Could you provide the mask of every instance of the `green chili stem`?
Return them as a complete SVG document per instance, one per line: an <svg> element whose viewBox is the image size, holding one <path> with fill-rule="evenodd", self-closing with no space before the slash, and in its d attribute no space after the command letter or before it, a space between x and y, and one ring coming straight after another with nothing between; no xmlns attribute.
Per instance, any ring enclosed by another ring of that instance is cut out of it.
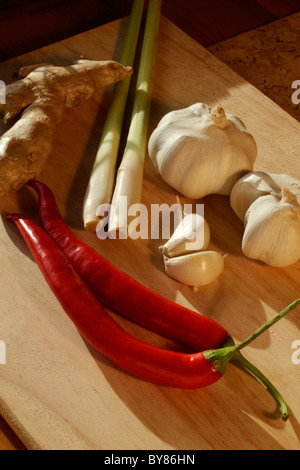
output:
<svg viewBox="0 0 300 470"><path fill-rule="evenodd" d="M251 335L245 340L237 345L235 347L235 351L239 351L245 347L253 341L259 336L271 327L289 313L297 307L300 303L300 299L297 299L282 311L274 317L259 328Z"/></svg>
<svg viewBox="0 0 300 470"><path fill-rule="evenodd" d="M250 374L264 386L274 399L277 403L280 409L281 415L282 420L285 421L289 418L289 410L287 405L285 401L280 393L272 383L266 378L264 374L243 356L238 352L233 355L231 362L232 363L242 368L247 370Z"/></svg>
<svg viewBox="0 0 300 470"><path fill-rule="evenodd" d="M259 328L245 340L238 344L234 344L233 338L229 337L221 349L213 350L209 350L204 352L203 354L208 361L210 361L214 369L223 375L229 362L240 366L249 372L262 384L263 384L279 405L281 410L282 419L287 421L289 414L288 408L282 396L270 381L250 362L243 357L239 351L247 346L259 336L297 307L300 303L300 298L293 302L287 307L274 317Z"/></svg>

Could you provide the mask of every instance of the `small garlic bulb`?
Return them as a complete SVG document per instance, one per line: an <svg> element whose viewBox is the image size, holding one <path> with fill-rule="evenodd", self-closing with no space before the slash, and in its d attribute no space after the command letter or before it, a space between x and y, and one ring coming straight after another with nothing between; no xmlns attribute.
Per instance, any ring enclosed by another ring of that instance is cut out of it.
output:
<svg viewBox="0 0 300 470"><path fill-rule="evenodd" d="M169 112L160 121L150 137L148 145L149 156L164 181L188 198L198 199L210 194L229 195L236 181L244 174L253 170L253 165L257 156L256 142L241 120L231 113L225 113L224 109L219 106L213 109L205 103L197 103L186 108Z"/></svg>
<svg viewBox="0 0 300 470"><path fill-rule="evenodd" d="M213 251L202 251L172 258L164 257L164 261L165 271L167 275L185 285L192 286L196 291L200 286L204 286L216 280L221 274L224 268L224 258L220 253Z"/></svg>
<svg viewBox="0 0 300 470"><path fill-rule="evenodd" d="M204 250L208 247L210 240L210 229L208 223L201 214L195 213L185 214L185 215L177 226L172 236L164 245L160 247L160 251L166 256L170 258L181 255L197 251Z"/></svg>
<svg viewBox="0 0 300 470"><path fill-rule="evenodd" d="M280 197L283 186L291 191L297 198L300 203L300 181L286 174L278 174L268 173L260 171L256 171L247 174L240 178L234 186L230 195L230 204L235 213L241 221L243 221L247 210L254 201L259 197L265 195L274 195Z"/></svg>
<svg viewBox="0 0 300 470"><path fill-rule="evenodd" d="M246 213L245 218L245 229L242 244L242 248L243 252L247 257L260 260L269 265L275 267L284 267L292 264L300 259L300 207L295 197L287 188L283 188L282 193L280 198L273 195L260 196L250 207Z"/></svg>
<svg viewBox="0 0 300 470"><path fill-rule="evenodd" d="M230 199L232 208L240 219L244 222L244 232L242 242L242 251L249 258L259 260L273 267L286 267L300 260L300 181L287 175L268 174L263 172L255 172L245 176L234 186Z"/></svg>

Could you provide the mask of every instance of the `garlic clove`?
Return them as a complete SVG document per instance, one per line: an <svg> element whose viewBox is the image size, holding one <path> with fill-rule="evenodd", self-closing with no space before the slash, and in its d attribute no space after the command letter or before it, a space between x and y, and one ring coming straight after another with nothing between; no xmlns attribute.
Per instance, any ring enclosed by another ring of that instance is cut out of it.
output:
<svg viewBox="0 0 300 470"><path fill-rule="evenodd" d="M291 191L284 187L282 190L280 197L273 195L268 195L262 196L253 202L247 211L245 217L245 229L242 242L242 250L245 255L250 258L259 260L270 266L283 268L297 262L300 258L300 206L295 195Z"/></svg>
<svg viewBox="0 0 300 470"><path fill-rule="evenodd" d="M230 202L231 206L235 213L241 221L243 221L246 213L251 204L259 197L268 194L272 194L272 186L265 180L270 176L265 173L259 172L254 172L246 175L238 180L238 181L233 188L230 197Z"/></svg>
<svg viewBox="0 0 300 470"><path fill-rule="evenodd" d="M190 253L197 251L204 250L208 247L210 240L210 228L203 216L197 213L192 213L184 216L176 228L172 236L164 245L160 247L160 251L166 256L171 258L177 256Z"/></svg>
<svg viewBox="0 0 300 470"><path fill-rule="evenodd" d="M200 252L194 253L176 257L177 258L168 258L164 255L164 261L165 271L167 275L183 284L196 288L210 284L220 276L224 268L224 258L220 253L213 251L202 251Z"/></svg>

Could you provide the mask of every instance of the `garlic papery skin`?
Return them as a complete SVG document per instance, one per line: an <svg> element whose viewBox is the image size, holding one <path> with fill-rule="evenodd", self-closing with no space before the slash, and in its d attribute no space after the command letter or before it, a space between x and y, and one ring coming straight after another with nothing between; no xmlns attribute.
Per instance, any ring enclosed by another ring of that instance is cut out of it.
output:
<svg viewBox="0 0 300 470"><path fill-rule="evenodd" d="M181 221L180 221L171 237L164 245L160 247L160 251L166 256L170 258L197 251L204 250L208 247L210 240L210 228L207 222L201 214L195 213L188 214L185 214Z"/></svg>
<svg viewBox="0 0 300 470"><path fill-rule="evenodd" d="M297 197L298 203L300 203L300 181L286 174L275 174L258 171L256 172L251 172L240 178L234 186L230 195L230 204L235 213L241 221L244 221L245 214L252 203L261 196L266 195L274 195L280 198L283 186L290 191Z"/></svg>
<svg viewBox="0 0 300 470"><path fill-rule="evenodd" d="M252 203L246 213L244 221L245 227L242 243L242 251L247 257L261 261L270 266L281 268L288 266L297 262L300 258L300 206L296 196L288 189L283 187L280 196L274 195L265 195L258 198Z"/></svg>
<svg viewBox="0 0 300 470"><path fill-rule="evenodd" d="M213 251L202 251L173 258L164 257L164 261L165 271L167 275L185 285L193 287L195 291L200 287L210 284L220 276L224 268L224 258L220 253Z"/></svg>
<svg viewBox="0 0 300 470"><path fill-rule="evenodd" d="M213 109L205 103L197 103L186 108L170 112L163 117L149 138L148 149L149 155L157 170L165 182L185 196L192 199L198 199L210 194L229 195L236 181L244 174L253 170L253 166L257 156L257 147L254 139L240 119L232 114L226 113L223 108L219 107Z"/></svg>

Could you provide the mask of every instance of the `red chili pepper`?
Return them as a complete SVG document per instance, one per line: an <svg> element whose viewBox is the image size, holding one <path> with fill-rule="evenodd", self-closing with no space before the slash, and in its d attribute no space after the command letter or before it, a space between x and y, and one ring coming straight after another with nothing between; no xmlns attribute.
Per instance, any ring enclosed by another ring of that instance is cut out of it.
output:
<svg viewBox="0 0 300 470"><path fill-rule="evenodd" d="M299 298L268 322L261 327L252 335L237 346L228 335L227 342L228 346L222 348L190 354L175 352L155 347L136 338L127 332L109 315L74 269L64 254L57 245L45 231L27 218L19 214L11 214L6 217L15 223L19 230L49 285L64 309L85 339L97 350L106 356L126 371L144 379L158 384L187 389L200 388L214 383L222 377L230 361L246 369L258 379L271 394L281 408L281 416L283 420L288 419L289 412L286 403L280 394L265 376L240 354L240 350L246 346L300 304Z"/></svg>
<svg viewBox="0 0 300 470"><path fill-rule="evenodd" d="M109 358L123 369L143 379L159 384L189 389L203 387L217 381L221 376L202 353L187 354L166 350L153 346L138 339L128 333L110 316L88 288L55 243L43 229L27 218L18 214L7 215L7 219L14 222L18 228L50 287L66 312L85 339L97 350Z"/></svg>
<svg viewBox="0 0 300 470"><path fill-rule="evenodd" d="M108 308L149 329L180 343L188 346L196 351L220 347L228 337L228 333L223 327L213 320L166 299L135 280L110 263L91 247L82 242L68 227L63 220L59 212L56 201L52 192L44 183L32 179L28 184L36 190L39 200L39 215L42 226L65 254L75 269L98 299Z"/></svg>

